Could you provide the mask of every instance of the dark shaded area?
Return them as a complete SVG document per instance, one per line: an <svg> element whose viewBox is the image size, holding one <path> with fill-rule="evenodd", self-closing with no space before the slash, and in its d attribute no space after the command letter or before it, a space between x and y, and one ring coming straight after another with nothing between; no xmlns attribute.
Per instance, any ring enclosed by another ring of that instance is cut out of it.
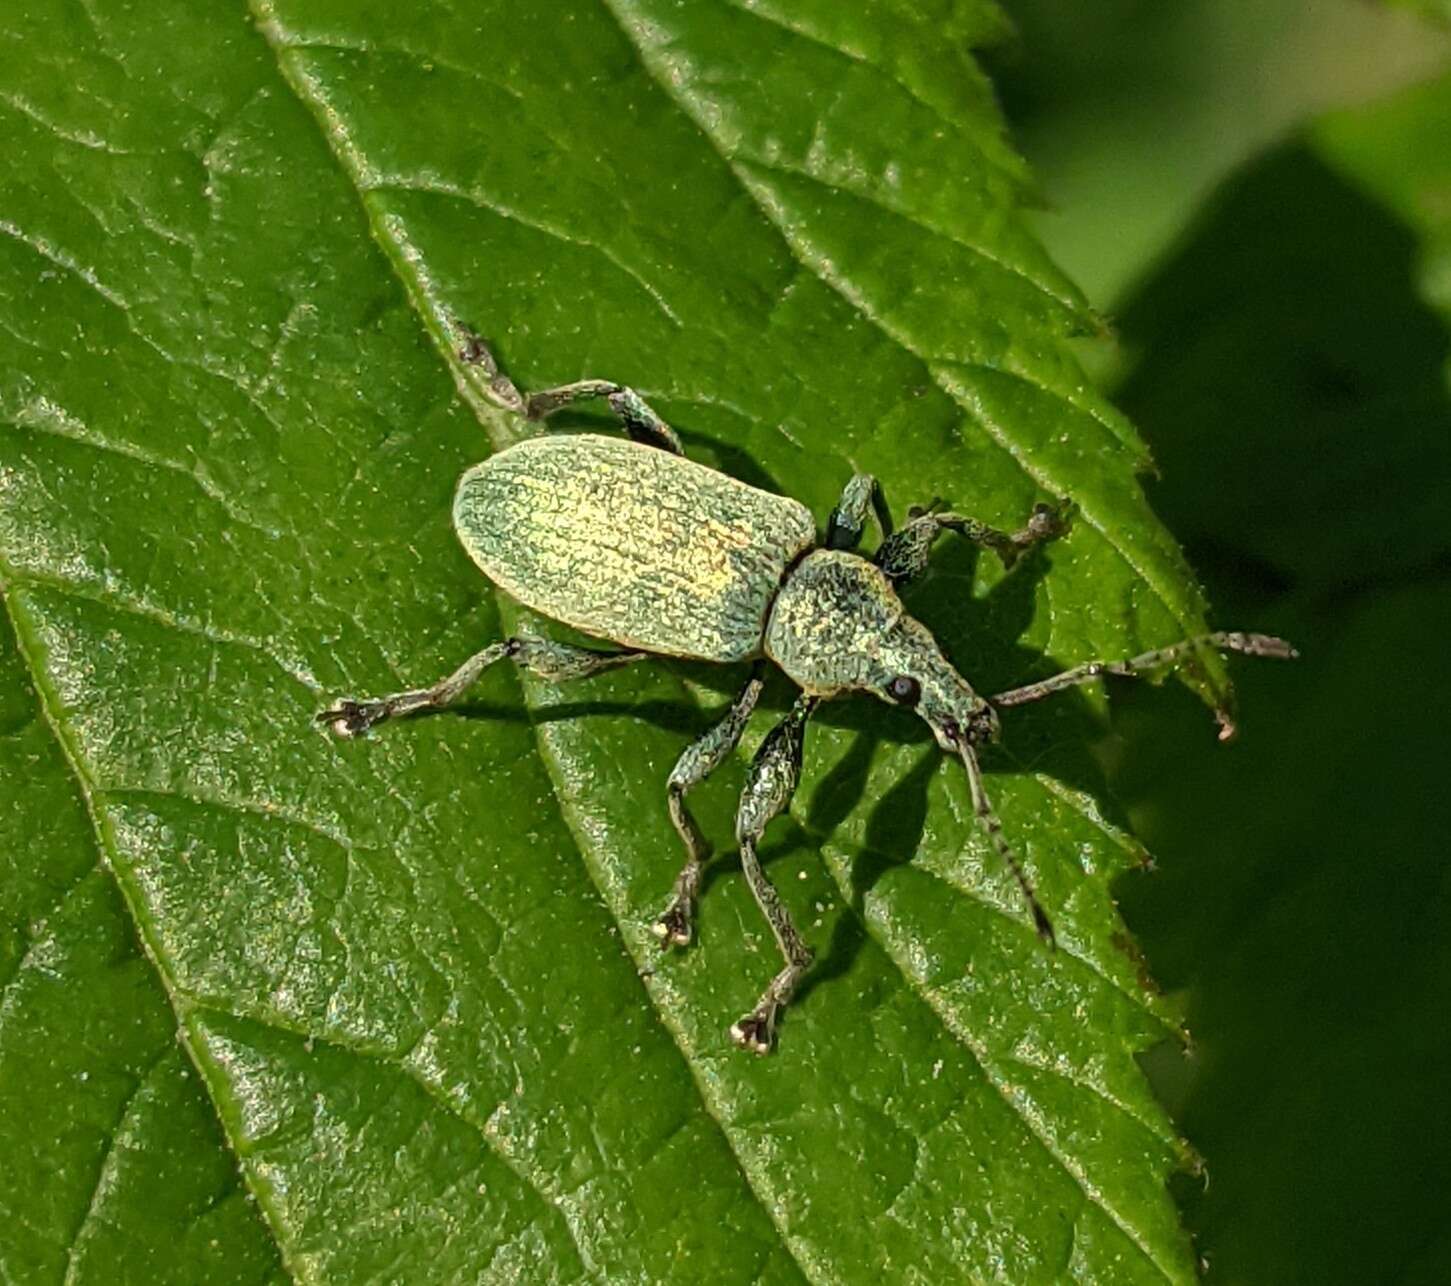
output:
<svg viewBox="0 0 1451 1286"><path fill-rule="evenodd" d="M1153 0L1099 0L1092 4L1064 3L1060 0L1015 0L1006 6L1017 32L1013 38L980 54L991 75L1006 114L1018 130L1029 129L1061 113L1064 105L1096 105L1107 111L1122 97L1124 83L1132 84L1134 100L1146 110L1177 111L1183 98L1182 65L1162 52L1184 43L1178 34L1185 24L1176 7Z"/></svg>
<svg viewBox="0 0 1451 1286"><path fill-rule="evenodd" d="M1230 184L1191 241L1132 299L1120 320L1126 345L1149 347L1121 396L1147 433L1164 482L1156 498L1203 573L1224 580L1226 592L1276 598L1290 591L1325 594L1448 570L1451 549L1451 413L1446 390L1447 335L1442 320L1413 295L1415 244L1411 235L1304 150L1290 148L1268 157Z"/></svg>
<svg viewBox="0 0 1451 1286"><path fill-rule="evenodd" d="M1451 1179L1451 1039L1451 895L1448 704L1442 671L1451 629L1451 436L1446 327L1415 293L1416 243L1409 232L1299 146L1270 155L1232 183L1174 257L1137 293L1120 320L1125 341L1140 359L1118 398L1148 438L1163 473L1151 496L1205 578L1220 623L1286 633L1305 653L1294 667L1239 665L1242 739L1218 748L1186 692L1117 690L1113 782L1161 865L1159 876L1124 881L1124 909L1161 984L1187 989L1195 1051L1187 1065L1165 1054L1149 1065L1207 1166L1207 1181L1187 1192L1186 1209L1215 1283L1365 1283L1435 1281Z"/></svg>

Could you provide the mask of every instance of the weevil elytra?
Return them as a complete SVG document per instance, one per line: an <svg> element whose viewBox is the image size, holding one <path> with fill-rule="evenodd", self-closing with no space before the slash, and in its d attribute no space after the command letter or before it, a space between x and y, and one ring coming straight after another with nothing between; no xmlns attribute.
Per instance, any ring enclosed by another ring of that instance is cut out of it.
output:
<svg viewBox="0 0 1451 1286"><path fill-rule="evenodd" d="M914 512L870 557L857 552L877 492L871 476L850 479L820 541L808 509L687 459L675 431L632 389L604 380L586 380L525 395L500 371L481 339L467 331L458 358L484 373L491 398L503 408L535 422L580 399L603 398L621 422L629 440L590 434L529 438L465 472L454 501L454 526L468 554L491 580L533 610L625 649L605 652L536 638L509 638L489 645L433 687L364 700L341 700L317 717L341 737L356 736L387 718L450 706L491 665L506 658L548 680L565 681L654 656L753 664L750 679L720 720L683 751L668 779L666 803L688 855L665 909L652 927L663 949L690 942L696 897L710 849L684 800L735 748L762 691L764 662L770 659L802 689L790 711L764 739L751 764L734 826L745 877L785 961L754 1007L729 1029L736 1044L762 1055L772 1048L778 1019L814 958L758 860L763 831L788 806L799 779L805 725L820 702L862 690L919 713L940 747L963 763L977 820L1016 881L1038 934L1051 946L1054 931L988 800L975 748L1000 736L999 711L1108 674L1130 676L1171 663L1201 646L1268 657L1294 656L1287 642L1260 634L1214 633L1123 660L1083 664L1041 681L985 698L958 674L928 630L905 612L897 591L925 571L933 542L944 531L957 532L1013 565L1025 551L1065 530L1066 504L1038 504L1021 530L1010 533L935 507Z"/></svg>

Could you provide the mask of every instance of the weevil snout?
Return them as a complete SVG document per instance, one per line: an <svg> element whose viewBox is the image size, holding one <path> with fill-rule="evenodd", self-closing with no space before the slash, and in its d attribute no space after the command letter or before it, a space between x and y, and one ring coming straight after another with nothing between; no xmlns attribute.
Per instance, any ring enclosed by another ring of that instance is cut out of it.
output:
<svg viewBox="0 0 1451 1286"><path fill-rule="evenodd" d="M925 695L918 707L918 712L931 729L938 744L945 752L958 753L967 748L998 740L1001 734L1001 726L996 710L967 685L943 658L939 663L946 672L928 686L937 690Z"/></svg>
<svg viewBox="0 0 1451 1286"><path fill-rule="evenodd" d="M968 684L946 658L932 634L920 623L903 612L882 636L874 659L878 677L878 696L916 711L931 729L940 748L952 754L996 739L1001 735L997 711Z"/></svg>
<svg viewBox="0 0 1451 1286"><path fill-rule="evenodd" d="M975 746L998 740L1002 732L997 711L967 683L945 656L933 635L925 626L903 612L884 631L875 646L870 670L876 682L864 684L888 701L915 710L929 726L940 749L955 754Z"/></svg>

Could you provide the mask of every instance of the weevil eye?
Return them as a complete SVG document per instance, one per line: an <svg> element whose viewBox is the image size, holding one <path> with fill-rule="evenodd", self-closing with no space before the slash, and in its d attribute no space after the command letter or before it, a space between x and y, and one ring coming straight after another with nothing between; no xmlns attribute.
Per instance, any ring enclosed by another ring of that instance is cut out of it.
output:
<svg viewBox="0 0 1451 1286"><path fill-rule="evenodd" d="M897 675L886 686L886 692L894 701L909 707L915 706L920 699L921 691L919 682L914 678L908 675Z"/></svg>

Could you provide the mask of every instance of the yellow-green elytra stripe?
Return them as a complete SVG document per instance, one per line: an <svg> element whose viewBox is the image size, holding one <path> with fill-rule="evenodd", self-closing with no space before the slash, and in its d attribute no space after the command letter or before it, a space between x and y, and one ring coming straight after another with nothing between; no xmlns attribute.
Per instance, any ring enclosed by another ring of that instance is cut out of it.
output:
<svg viewBox="0 0 1451 1286"><path fill-rule="evenodd" d="M511 447L464 473L454 503L454 523L466 551L489 578L525 605L570 626L631 648L722 663L759 655L767 611L788 566L817 540L814 519L800 502L756 489L724 474L650 445L595 435L534 437Z"/></svg>

